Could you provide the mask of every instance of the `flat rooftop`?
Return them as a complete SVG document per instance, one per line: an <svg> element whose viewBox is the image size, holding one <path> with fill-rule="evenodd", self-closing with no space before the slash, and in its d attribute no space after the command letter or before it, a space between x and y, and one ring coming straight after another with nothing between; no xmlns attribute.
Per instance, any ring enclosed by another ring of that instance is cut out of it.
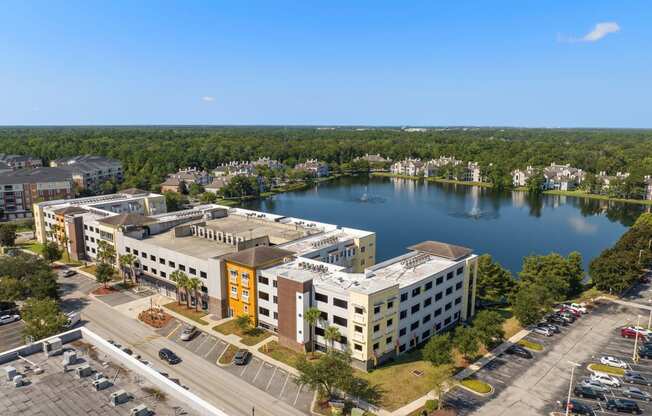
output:
<svg viewBox="0 0 652 416"><path fill-rule="evenodd" d="M79 340L64 345L64 350L77 352L77 361L64 373L62 355L48 357L42 352L29 355L25 358L43 370L43 374L35 374L33 365L19 358L5 363L1 367L12 366L29 382L26 386L15 387L13 382L7 380L6 374L3 370L0 379L0 407L2 415L43 416L130 415L130 409L142 404L156 414L174 415L179 409L183 409L187 415L199 415L188 406L167 394L164 400L156 400L152 395L153 384L148 383L142 376L122 366L94 348L91 344ZM92 384L93 376L99 372L114 382L106 389L97 391ZM123 390L132 396L130 400L115 407L110 404L110 394L119 390ZM78 379L75 368L88 364L94 372L89 376Z"/></svg>
<svg viewBox="0 0 652 416"><path fill-rule="evenodd" d="M235 252L238 249L233 245L190 235L186 236L174 236L174 230L170 230L138 241L164 248L190 256L206 260L212 258Z"/></svg>
<svg viewBox="0 0 652 416"><path fill-rule="evenodd" d="M344 243L351 242L352 245L354 239L373 234L374 233L365 231L345 228L335 230L317 234L313 234L307 237L281 245L281 248L294 252L301 255L319 250L327 246L331 246L338 243Z"/></svg>
<svg viewBox="0 0 652 416"><path fill-rule="evenodd" d="M297 224L284 223L252 216L249 217L241 215L229 213L226 217L219 218L206 221L206 228L229 234L244 236L247 240L265 236L268 236L272 244L281 244L296 240L310 235L323 233L318 229L303 227Z"/></svg>

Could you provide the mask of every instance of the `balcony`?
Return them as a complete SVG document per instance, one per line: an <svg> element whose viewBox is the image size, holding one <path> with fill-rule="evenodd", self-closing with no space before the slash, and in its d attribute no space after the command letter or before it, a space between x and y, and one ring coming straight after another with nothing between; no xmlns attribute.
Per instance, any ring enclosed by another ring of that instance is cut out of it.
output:
<svg viewBox="0 0 652 416"><path fill-rule="evenodd" d="M380 320L384 318L384 315L382 313L378 313L373 315L373 322L379 321Z"/></svg>
<svg viewBox="0 0 652 416"><path fill-rule="evenodd" d="M357 323L366 324L366 319L364 315L360 314L354 314L353 319L353 321Z"/></svg>
<svg viewBox="0 0 652 416"><path fill-rule="evenodd" d="M374 341L380 338L385 334L382 333L384 332L380 330L375 332L374 332L372 337Z"/></svg>
<svg viewBox="0 0 652 416"><path fill-rule="evenodd" d="M366 342L365 337L365 336L363 333L355 332L354 331L353 340L359 342L364 343Z"/></svg>

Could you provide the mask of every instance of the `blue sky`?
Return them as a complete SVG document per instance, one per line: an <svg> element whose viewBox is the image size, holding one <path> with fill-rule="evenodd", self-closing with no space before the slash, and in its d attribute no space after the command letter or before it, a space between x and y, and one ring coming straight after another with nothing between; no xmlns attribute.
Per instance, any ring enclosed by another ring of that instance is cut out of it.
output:
<svg viewBox="0 0 652 416"><path fill-rule="evenodd" d="M4 1L0 18L0 124L290 124L461 125L652 127L652 4L648 1L571 1L567 0L529 1L266 1L70 1Z"/></svg>

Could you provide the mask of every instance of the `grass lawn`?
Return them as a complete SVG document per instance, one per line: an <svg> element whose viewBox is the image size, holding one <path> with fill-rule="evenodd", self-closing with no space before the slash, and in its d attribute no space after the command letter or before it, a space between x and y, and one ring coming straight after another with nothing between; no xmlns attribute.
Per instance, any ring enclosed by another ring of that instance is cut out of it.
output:
<svg viewBox="0 0 652 416"><path fill-rule="evenodd" d="M288 365L296 368L297 361L301 356L305 357L306 355L293 350L286 347L280 346L277 341L271 341L266 344L260 347L259 351L267 355L276 360L284 363Z"/></svg>
<svg viewBox="0 0 652 416"><path fill-rule="evenodd" d="M234 319L219 325L217 325L212 329L226 335L234 334L240 337L243 344L250 346L255 345L264 340L272 335L272 333L260 328L251 328L245 331L242 330L237 324L235 319Z"/></svg>
<svg viewBox="0 0 652 416"><path fill-rule="evenodd" d="M483 394L489 393L491 390L491 386L483 381L475 379L466 379L461 381L462 385L478 393Z"/></svg>
<svg viewBox="0 0 652 416"><path fill-rule="evenodd" d="M202 318L208 314L202 311L197 311L193 308L188 309L186 303L183 303L180 305L175 301L164 305L163 306L177 313L202 325L206 325L209 323L204 320L200 318Z"/></svg>
<svg viewBox="0 0 652 416"><path fill-rule="evenodd" d="M518 346L519 345L525 348L536 351L541 351L544 349L543 345L538 343L523 339L518 342Z"/></svg>
<svg viewBox="0 0 652 416"><path fill-rule="evenodd" d="M219 359L219 363L224 364L229 364L232 362L235 355L238 350L238 348L230 344L229 345L226 350Z"/></svg>
<svg viewBox="0 0 652 416"><path fill-rule="evenodd" d="M92 264L87 266L81 267L78 269L80 270L87 273L92 274L94 277L96 274L96 265Z"/></svg>
<svg viewBox="0 0 652 416"><path fill-rule="evenodd" d="M387 410L392 411L397 409L424 395L432 389L433 367L431 363L422 359L421 350L419 349L400 355L395 361L382 366L367 373L357 371L356 375L367 380L373 385L377 386L381 394L379 405ZM416 371L419 375L412 373Z"/></svg>
<svg viewBox="0 0 652 416"><path fill-rule="evenodd" d="M625 370L621 368L616 368L601 364L593 363L588 366L589 370L605 373L613 375L622 377L624 374Z"/></svg>
<svg viewBox="0 0 652 416"><path fill-rule="evenodd" d="M43 249L43 245L35 241L29 241L18 245L20 248L28 250L40 256L42 255ZM78 261L70 259L68 253L64 251L60 257L59 261L67 265L76 266L80 266L82 263Z"/></svg>
<svg viewBox="0 0 652 416"><path fill-rule="evenodd" d="M594 199L612 201L618 202L639 204L646 205L651 205L652 201L648 200L622 199L624 198L612 198L605 195L601 195L591 194L581 190L567 191L553 190L543 191L544 194L555 195L560 195L571 196Z"/></svg>

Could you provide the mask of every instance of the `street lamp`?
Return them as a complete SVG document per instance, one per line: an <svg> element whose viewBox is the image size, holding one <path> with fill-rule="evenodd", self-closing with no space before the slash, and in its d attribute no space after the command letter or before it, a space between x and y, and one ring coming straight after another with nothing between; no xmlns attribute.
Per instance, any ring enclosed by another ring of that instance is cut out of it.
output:
<svg viewBox="0 0 652 416"><path fill-rule="evenodd" d="M635 330L635 340L633 354L632 358L633 362L637 363L638 361L637 348L637 344L639 336L640 320L641 316L637 314L637 324Z"/></svg>
<svg viewBox="0 0 652 416"><path fill-rule="evenodd" d="M571 375L569 385L568 394L567 398L565 415L568 416L570 415L570 404L574 372L575 368L580 367L581 365L577 363L569 361L567 361L568 363L572 365L571 370Z"/></svg>

